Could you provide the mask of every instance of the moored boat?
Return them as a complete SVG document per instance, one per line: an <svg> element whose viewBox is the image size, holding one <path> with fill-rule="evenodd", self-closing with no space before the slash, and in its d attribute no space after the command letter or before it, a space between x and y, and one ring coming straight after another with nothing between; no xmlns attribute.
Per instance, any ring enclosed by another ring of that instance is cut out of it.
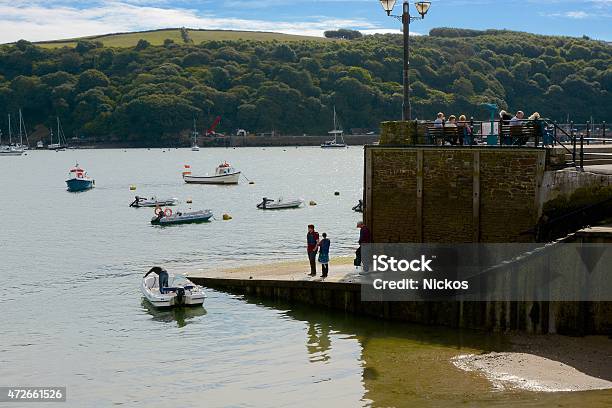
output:
<svg viewBox="0 0 612 408"><path fill-rule="evenodd" d="M198 131L197 133L196 125L196 121L194 117L194 122L193 124L194 126L192 134L193 140L191 151L199 151L200 149L197 143Z"/></svg>
<svg viewBox="0 0 612 408"><path fill-rule="evenodd" d="M152 305L158 308L180 306L202 306L206 297L202 287L198 286L182 275L168 275L168 287L165 287L160 290L158 275L154 274L144 275L141 284L141 292Z"/></svg>
<svg viewBox="0 0 612 408"><path fill-rule="evenodd" d="M327 141L321 144L321 148L328 149L342 149L347 148L346 144L343 137L343 130L338 129L337 123L335 105L333 110L334 116L333 115L334 129L328 132L329 135L333 136L333 140ZM338 140L339 137L340 143Z"/></svg>
<svg viewBox="0 0 612 408"><path fill-rule="evenodd" d="M0 157L5 156L20 156L24 154L24 150L18 147L14 146L0 146Z"/></svg>
<svg viewBox="0 0 612 408"><path fill-rule="evenodd" d="M2 145L2 133L0 129L0 156L20 156L24 154L24 148L21 143L17 145L13 144L12 139L12 134L11 117L9 113L8 118L8 127L9 145ZM20 136L22 141L22 136L21 127L20 128ZM21 110L20 112L20 120L21 118Z"/></svg>
<svg viewBox="0 0 612 408"><path fill-rule="evenodd" d="M158 207L155 211L156 216L151 219L151 224L156 225L163 226L194 223L208 222L213 216L212 210L204 210L185 212L178 211L174 214L170 208L163 210Z"/></svg>
<svg viewBox="0 0 612 408"><path fill-rule="evenodd" d="M192 184L238 184L241 173L235 169L227 162L223 162L217 167L213 176L192 176L189 165L185 165L185 170L183 173L183 178L185 183Z"/></svg>
<svg viewBox="0 0 612 408"><path fill-rule="evenodd" d="M154 197L149 198L143 197L135 196L135 200L130 204L130 207L140 208L141 207L152 207L169 206L173 206L178 204L179 200L176 198L166 198L162 199Z"/></svg>
<svg viewBox="0 0 612 408"><path fill-rule="evenodd" d="M56 117L57 127L57 143L53 143L53 131L54 130L50 129L50 143L47 148L50 150L61 151L66 151L66 139L62 129L59 117Z"/></svg>
<svg viewBox="0 0 612 408"><path fill-rule="evenodd" d="M86 171L77 164L69 170L69 177L66 181L68 191L72 192L76 192L85 191L91 189L95 186L95 180L88 176Z"/></svg>
<svg viewBox="0 0 612 408"><path fill-rule="evenodd" d="M267 210L287 209L300 207L303 204L304 200L299 198L293 199L286 199L280 198L276 200L270 199L264 197L260 203L256 205L258 209Z"/></svg>

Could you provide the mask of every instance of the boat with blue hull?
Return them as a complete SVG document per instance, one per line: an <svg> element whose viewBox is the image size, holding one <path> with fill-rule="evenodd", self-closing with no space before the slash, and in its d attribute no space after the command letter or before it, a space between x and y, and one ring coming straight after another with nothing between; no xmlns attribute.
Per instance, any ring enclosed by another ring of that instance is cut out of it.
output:
<svg viewBox="0 0 612 408"><path fill-rule="evenodd" d="M69 172L69 177L66 181L68 191L73 192L79 192L89 190L95 187L95 180L88 176L86 171L77 164L76 163L75 167L71 168Z"/></svg>

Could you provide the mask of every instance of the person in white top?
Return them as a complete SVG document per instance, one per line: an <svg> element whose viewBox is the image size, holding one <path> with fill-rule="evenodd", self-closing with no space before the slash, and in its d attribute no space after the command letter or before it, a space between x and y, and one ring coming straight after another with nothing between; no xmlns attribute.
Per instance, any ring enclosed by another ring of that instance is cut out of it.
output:
<svg viewBox="0 0 612 408"><path fill-rule="evenodd" d="M445 127L457 127L456 121L456 117L455 115L451 115L449 118L448 122L446 122Z"/></svg>
<svg viewBox="0 0 612 408"><path fill-rule="evenodd" d="M445 117L444 118L444 113L441 112L437 114L437 118L434 121L434 127L437 128L442 128L443 126L444 121Z"/></svg>
<svg viewBox="0 0 612 408"><path fill-rule="evenodd" d="M522 125L522 121L524 117L524 112L520 111L518 111L514 117L510 120L510 126L518 126Z"/></svg>

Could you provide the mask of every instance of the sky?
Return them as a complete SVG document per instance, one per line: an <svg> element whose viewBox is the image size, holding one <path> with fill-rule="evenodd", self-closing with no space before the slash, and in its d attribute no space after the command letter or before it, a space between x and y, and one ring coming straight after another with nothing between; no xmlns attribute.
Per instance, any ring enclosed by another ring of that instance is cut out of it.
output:
<svg viewBox="0 0 612 408"><path fill-rule="evenodd" d="M0 43L12 42L21 39L36 41L78 37L91 35L184 26L190 28L270 31L294 34L321 36L325 30L344 28L357 29L365 33L386 32L400 32L400 22L386 16L378 0L100 0L86 1L64 0L0 0ZM432 0L432 6L426 18L411 25L411 32L415 34L427 34L432 27L454 27L478 29L506 29L553 35L585 36L612 42L612 0L471 0ZM397 2L395 9L396 14L401 12L401 3ZM417 16L413 3L410 11Z"/></svg>

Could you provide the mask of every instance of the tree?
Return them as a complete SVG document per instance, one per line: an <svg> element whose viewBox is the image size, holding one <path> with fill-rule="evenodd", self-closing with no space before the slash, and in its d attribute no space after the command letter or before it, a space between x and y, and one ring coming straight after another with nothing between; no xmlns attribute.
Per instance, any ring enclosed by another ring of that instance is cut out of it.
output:
<svg viewBox="0 0 612 408"><path fill-rule="evenodd" d="M294 62L297 57L295 51L287 44L283 43L275 47L273 53L273 57L279 60L289 62Z"/></svg>
<svg viewBox="0 0 612 408"><path fill-rule="evenodd" d="M135 48L136 51L141 51L151 46L150 42L144 39L140 39L137 44Z"/></svg>
<svg viewBox="0 0 612 408"><path fill-rule="evenodd" d="M100 41L95 41L79 40L75 48L76 52L82 55L93 49L102 47L103 45Z"/></svg>
<svg viewBox="0 0 612 408"><path fill-rule="evenodd" d="M104 88L109 86L110 82L108 78L104 73L94 69L90 69L80 74L77 84L77 91L81 92L97 87L102 87Z"/></svg>
<svg viewBox="0 0 612 408"><path fill-rule="evenodd" d="M193 43L193 41L190 36L188 30L184 27L183 26L180 30L181 37L183 41L185 44L189 44Z"/></svg>
<svg viewBox="0 0 612 408"><path fill-rule="evenodd" d="M337 38L342 39L351 40L363 37L362 33L356 30L344 29L337 30L332 30L323 32L326 38Z"/></svg>
<svg viewBox="0 0 612 408"><path fill-rule="evenodd" d="M465 97L470 96L474 94L474 89L473 85L469 79L463 78L459 78L453 82L452 89L456 95L461 95Z"/></svg>

